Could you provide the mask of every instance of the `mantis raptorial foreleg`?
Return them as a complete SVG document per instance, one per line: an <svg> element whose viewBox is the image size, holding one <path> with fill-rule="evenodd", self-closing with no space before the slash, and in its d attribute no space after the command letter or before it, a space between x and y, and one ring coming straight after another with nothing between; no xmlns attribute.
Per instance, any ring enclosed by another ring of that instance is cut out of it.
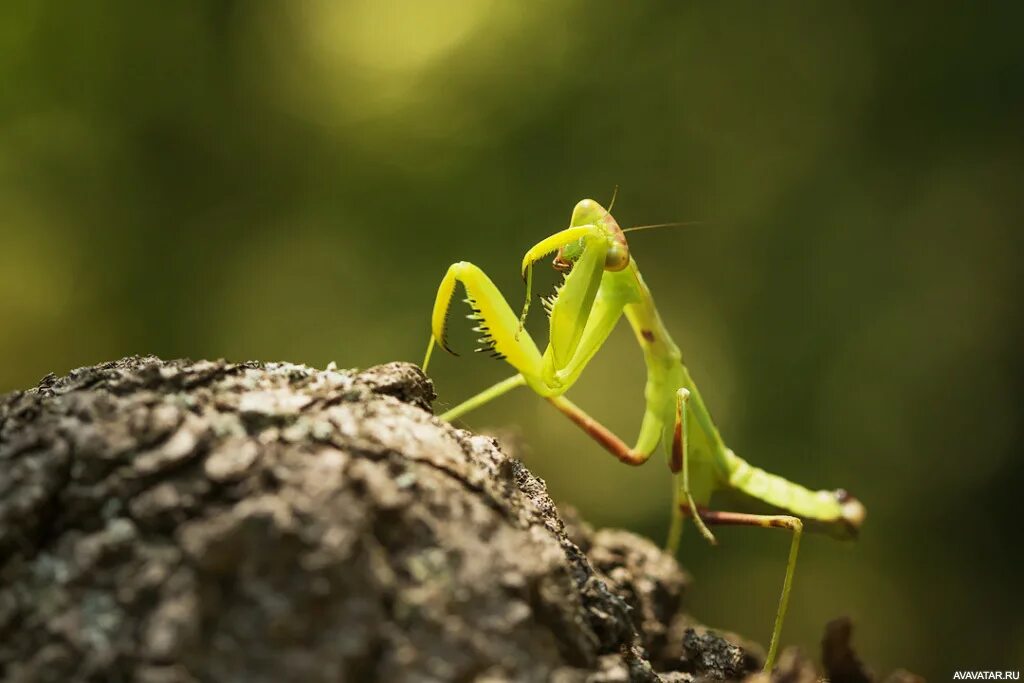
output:
<svg viewBox="0 0 1024 683"><path fill-rule="evenodd" d="M532 284L533 266L537 261L553 252L571 244L592 236L601 236L598 228L593 225L584 225L569 228L556 233L539 242L528 250L522 259L521 272L526 283L526 295L519 323L519 330L521 331L527 317L532 297Z"/></svg>
<svg viewBox="0 0 1024 683"><path fill-rule="evenodd" d="M427 350L424 367L428 365L435 341L451 353L446 341L446 327L456 284L461 283L466 290L467 300L473 308L470 318L480 323L474 329L483 335L478 341L483 345L480 350L493 350L497 356L504 359L525 376L538 374L541 366L541 355L530 334L516 335L518 319L497 288L486 274L475 265L465 262L458 262L450 266L439 287L432 312L432 334Z"/></svg>
<svg viewBox="0 0 1024 683"><path fill-rule="evenodd" d="M542 241L526 252L522 262L522 270L529 284L532 278L532 266L539 259L555 250L580 242L585 246L585 252L578 265L566 279L550 311L552 343L542 358L529 334L522 330L521 322L513 329L511 308L486 274L473 264L461 262L451 265L438 288L432 315L432 332L422 367L427 369L435 342L450 352L445 337L448 316L457 283L461 283L467 291L467 301L473 308L472 319L481 321L475 330L483 333L481 350L492 350L519 370L519 374L492 386L442 415L443 419L453 419L519 386L528 384L541 395L560 393L566 380L573 381L600 347L621 315L624 302L615 300L596 301L609 249L596 225L585 225L564 230Z"/></svg>

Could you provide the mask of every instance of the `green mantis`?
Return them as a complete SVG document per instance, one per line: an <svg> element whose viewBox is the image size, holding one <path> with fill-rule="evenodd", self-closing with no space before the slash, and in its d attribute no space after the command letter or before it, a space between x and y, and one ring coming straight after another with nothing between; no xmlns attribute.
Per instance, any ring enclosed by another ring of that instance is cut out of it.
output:
<svg viewBox="0 0 1024 683"><path fill-rule="evenodd" d="M804 524L843 539L854 538L866 515L863 505L843 490L812 491L747 463L726 446L682 360L681 353L664 326L635 260L631 257L625 234L610 213L596 202L585 198L574 207L569 227L542 240L524 254L521 269L527 285L526 302L518 317L486 274L468 261L452 264L439 285L432 316L432 332L423 366L426 371L435 342L450 352L445 337L447 320L457 283L464 287L484 348L511 365L517 373L440 415L449 422L509 391L524 384L553 405L623 463L641 466L663 442L674 479L674 505L667 550L675 555L685 516L692 519L705 540L716 542L709 525L739 525L790 530L792 535L787 565L764 669L770 672L777 653ZM624 314L643 352L646 366L645 410L636 444L631 447L565 396ZM523 326L529 311L534 263L557 251L553 266L564 273L564 281L544 303L549 315L549 343L543 354ZM784 514L762 515L709 509L713 492L732 488L781 510Z"/></svg>

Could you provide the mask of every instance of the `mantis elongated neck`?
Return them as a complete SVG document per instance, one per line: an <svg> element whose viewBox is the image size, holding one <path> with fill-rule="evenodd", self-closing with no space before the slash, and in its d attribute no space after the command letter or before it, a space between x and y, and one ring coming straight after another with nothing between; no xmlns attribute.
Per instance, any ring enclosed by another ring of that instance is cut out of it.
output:
<svg viewBox="0 0 1024 683"><path fill-rule="evenodd" d="M689 408L696 423L714 449L724 456L726 447L714 423L699 391L682 361L681 351L670 335L657 310L653 298L634 260L628 270L634 292L633 302L625 307L624 312L643 351L649 374L649 381L661 385L669 392L666 407L674 407L674 391L683 386L690 391Z"/></svg>

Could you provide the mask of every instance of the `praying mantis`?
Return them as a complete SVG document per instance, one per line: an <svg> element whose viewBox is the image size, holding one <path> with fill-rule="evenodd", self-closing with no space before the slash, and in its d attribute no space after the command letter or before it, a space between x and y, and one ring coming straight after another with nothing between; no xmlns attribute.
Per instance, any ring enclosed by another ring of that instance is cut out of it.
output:
<svg viewBox="0 0 1024 683"><path fill-rule="evenodd" d="M518 317L488 276L478 267L465 261L452 264L440 283L433 307L430 338L422 368L427 369L435 343L452 353L444 336L457 283L464 287L483 349L511 365L517 372L442 414L441 419L450 422L517 387L527 386L554 406L619 460L630 465L642 465L663 442L674 481L672 521L665 550L675 556L686 516L691 518L702 536L711 544L717 543L709 525L737 525L788 530L792 534L787 565L763 671L772 671L787 609L804 524L843 540L855 537L867 513L862 503L842 489L813 491L748 463L726 446L675 344L665 327L635 260L631 257L625 233L608 210L592 199L577 202L568 227L542 240L526 252L520 267L526 283L526 301ZM643 353L647 372L644 413L637 442L632 447L565 396L624 314ZM531 301L534 263L555 252L554 266L565 278L552 296L542 300L549 316L549 342L543 354L524 327ZM709 509L712 493L732 488L778 509L782 514L757 514Z"/></svg>

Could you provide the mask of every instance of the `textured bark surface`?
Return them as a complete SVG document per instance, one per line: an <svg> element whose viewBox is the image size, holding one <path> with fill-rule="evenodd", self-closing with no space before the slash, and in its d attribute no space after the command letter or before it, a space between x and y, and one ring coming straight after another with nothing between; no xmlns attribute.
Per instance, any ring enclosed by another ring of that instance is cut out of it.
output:
<svg viewBox="0 0 1024 683"><path fill-rule="evenodd" d="M35 389L0 397L0 679L11 681L507 681L689 681L695 677L738 678L756 669L758 657L694 625L680 607L688 577L649 541L623 531L592 531L583 523L563 521L541 482L489 438L454 428L431 415L432 384L414 365L395 363L360 372L322 371L284 363L169 362L135 357L46 378ZM831 645L852 681L866 676L839 627ZM784 655L779 680L814 681L814 667L791 652Z"/></svg>

